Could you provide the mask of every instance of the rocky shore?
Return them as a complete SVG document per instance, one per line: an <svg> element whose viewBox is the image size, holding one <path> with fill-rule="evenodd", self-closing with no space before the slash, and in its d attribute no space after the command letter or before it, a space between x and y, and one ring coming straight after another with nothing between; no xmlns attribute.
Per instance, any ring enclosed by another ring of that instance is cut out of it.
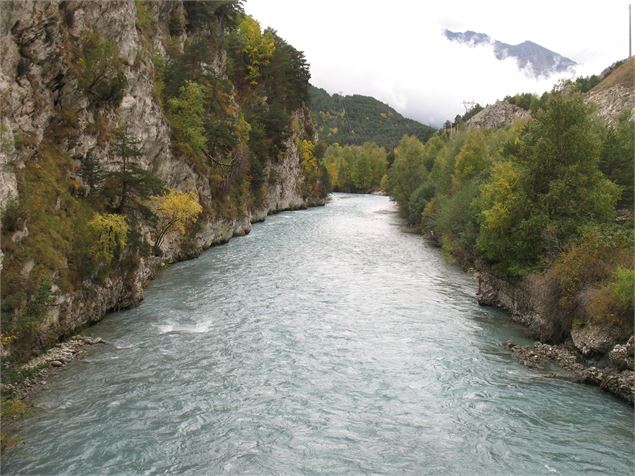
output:
<svg viewBox="0 0 635 476"><path fill-rule="evenodd" d="M95 345L105 345L107 344L103 339L80 335L76 335L63 342L56 345L44 353L32 359L25 364L21 366L20 370L30 376L16 384L11 384L3 383L1 389L3 395L13 399L22 400L27 400L38 390L47 384L48 380L52 377L61 369L70 362L74 360L85 356L89 348Z"/></svg>
<svg viewBox="0 0 635 476"><path fill-rule="evenodd" d="M478 288L476 296L479 304L503 309L510 312L512 320L525 326L529 335L540 340L532 346L521 346L509 341L503 343L522 364L528 367L543 370L554 365L561 369L547 375L553 378L563 378L577 382L596 385L634 405L635 398L634 336L625 336L616 327L609 325L602 326L590 325L572 329L570 337L563 344L551 345L542 342L553 324L548 317L543 284L539 276L531 276L517 282L512 283L481 270L476 273Z"/></svg>
<svg viewBox="0 0 635 476"><path fill-rule="evenodd" d="M537 342L532 346L521 346L509 341L502 343L505 347L510 349L519 362L530 368L549 371L552 363L558 368L554 371L550 371L545 375L552 378L561 378L581 383L595 385L633 404L635 400L635 372L633 372L633 337L624 345L616 345L613 351L609 352L609 362L591 362L583 359L580 353L569 344L551 345Z"/></svg>

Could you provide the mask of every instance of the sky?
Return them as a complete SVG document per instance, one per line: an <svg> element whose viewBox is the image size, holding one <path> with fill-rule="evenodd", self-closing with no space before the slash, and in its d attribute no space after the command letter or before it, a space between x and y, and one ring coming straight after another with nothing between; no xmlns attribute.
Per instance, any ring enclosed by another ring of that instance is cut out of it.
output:
<svg viewBox="0 0 635 476"><path fill-rule="evenodd" d="M484 105L518 92L543 92L550 89L560 78L573 76L568 74L538 80L519 70L514 59L496 60L488 46L472 47L448 41L443 35L444 28L456 31L474 30L511 45L530 40L579 63L575 75L597 74L614 62L628 56L628 1L618 0L570 0L498 1L348 0L246 0L245 11L260 21L262 28L271 27L296 48L304 52L311 66L312 84L325 89L330 93L369 95L389 104L405 116L436 126L465 112L462 101L475 101Z"/></svg>

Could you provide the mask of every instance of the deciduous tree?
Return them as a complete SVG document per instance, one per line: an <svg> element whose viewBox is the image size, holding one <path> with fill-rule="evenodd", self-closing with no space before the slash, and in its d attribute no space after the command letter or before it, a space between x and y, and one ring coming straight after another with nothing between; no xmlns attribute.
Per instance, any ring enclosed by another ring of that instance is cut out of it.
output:
<svg viewBox="0 0 635 476"><path fill-rule="evenodd" d="M94 260L101 264L109 264L117 254L118 255L125 246L127 238L128 227L124 216L115 214L101 214L97 213L88 224L92 237L93 243L90 250Z"/></svg>
<svg viewBox="0 0 635 476"><path fill-rule="evenodd" d="M151 197L151 206L159 218L155 232L156 234L155 242L153 247L155 254L159 255L161 251L160 247L166 235L173 230L178 232L183 235L185 234L189 225L194 223L203 210L198 200L196 192L186 192L175 190L171 190L165 195Z"/></svg>

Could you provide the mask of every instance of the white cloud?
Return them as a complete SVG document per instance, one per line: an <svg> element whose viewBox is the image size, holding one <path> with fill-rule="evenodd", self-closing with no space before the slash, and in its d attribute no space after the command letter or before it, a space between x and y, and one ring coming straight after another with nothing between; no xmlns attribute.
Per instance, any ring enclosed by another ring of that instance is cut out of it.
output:
<svg viewBox="0 0 635 476"><path fill-rule="evenodd" d="M557 2L544 0L523 3L506 1L474 2L467 0L434 3L410 0L324 0L318 1L288 0L248 0L245 9L265 26L270 26L297 48L304 51L311 66L312 83L331 92L371 95L389 104L406 116L437 125L463 111L462 100L472 100L485 104L518 92L542 92L549 89L562 76L536 80L519 71L513 59L498 61L487 47L471 47L450 42L442 34L442 28L480 31L509 44L530 40L581 63L577 70L582 75L597 73L627 53L627 2L615 0L601 2L564 0Z"/></svg>

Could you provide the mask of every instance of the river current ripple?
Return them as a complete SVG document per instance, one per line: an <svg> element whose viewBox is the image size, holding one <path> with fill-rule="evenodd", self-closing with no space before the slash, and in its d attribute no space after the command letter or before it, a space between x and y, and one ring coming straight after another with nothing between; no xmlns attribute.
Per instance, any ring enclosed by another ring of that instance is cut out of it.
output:
<svg viewBox="0 0 635 476"><path fill-rule="evenodd" d="M418 235L405 233L392 203L385 197L336 194L326 207L275 215L255 226L251 234L209 250L197 259L169 267L149 287L141 307L113 314L86 332L113 344L94 347L85 359L68 364L36 401L38 408L21 424L23 444L4 459L2 474L207 474L230 473L269 474L529 474L632 474L634 453L633 409L595 388L550 378L519 365L500 343L507 339L525 343L522 332L504 313L476 305L473 277L450 265Z"/></svg>

